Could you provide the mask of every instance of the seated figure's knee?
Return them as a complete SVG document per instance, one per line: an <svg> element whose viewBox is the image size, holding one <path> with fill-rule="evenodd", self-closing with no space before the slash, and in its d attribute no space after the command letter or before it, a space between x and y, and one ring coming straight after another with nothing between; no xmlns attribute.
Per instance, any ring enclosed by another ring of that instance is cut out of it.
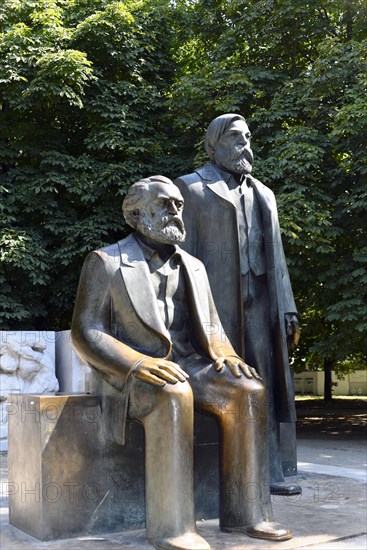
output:
<svg viewBox="0 0 367 550"><path fill-rule="evenodd" d="M264 386L260 381L253 379L247 379L247 382L239 384L241 394L240 399L242 402L242 415L247 421L259 423L265 422L267 417L267 412L266 391Z"/></svg>
<svg viewBox="0 0 367 550"><path fill-rule="evenodd" d="M262 383L257 380L242 376L236 380L235 384L230 383L227 398L223 404L222 415L223 419L243 423L262 423L266 422L267 415L266 396L266 392Z"/></svg>
<svg viewBox="0 0 367 550"><path fill-rule="evenodd" d="M234 377L232 374L228 374L227 379L223 383L227 390L229 394L233 397L237 396L241 399L246 398L246 396L250 396L259 400L266 400L266 393L265 388L262 382L253 378L248 378L243 374L238 378Z"/></svg>
<svg viewBox="0 0 367 550"><path fill-rule="evenodd" d="M171 384L167 383L165 386L161 387L157 393L157 400L168 401L176 404L179 406L186 406L193 407L194 399L192 389L189 383L187 381L183 382L178 382L175 384Z"/></svg>
<svg viewBox="0 0 367 550"><path fill-rule="evenodd" d="M241 389L242 392L257 398L258 400L266 399L266 392L264 384L260 381L253 378L249 379L243 375L242 375L239 381L238 385Z"/></svg>
<svg viewBox="0 0 367 550"><path fill-rule="evenodd" d="M255 400L259 402L266 402L266 391L265 387L263 383L253 378L249 379L242 375L241 378L237 379L237 383L234 390L239 396L240 399L245 399L253 401Z"/></svg>
<svg viewBox="0 0 367 550"><path fill-rule="evenodd" d="M129 412L132 417L138 419L142 419L154 411L164 411L181 414L185 414L189 411L193 410L193 392L188 382L178 382L175 384L166 383L166 386L154 386L147 383L139 381L132 389L130 396L130 403Z"/></svg>

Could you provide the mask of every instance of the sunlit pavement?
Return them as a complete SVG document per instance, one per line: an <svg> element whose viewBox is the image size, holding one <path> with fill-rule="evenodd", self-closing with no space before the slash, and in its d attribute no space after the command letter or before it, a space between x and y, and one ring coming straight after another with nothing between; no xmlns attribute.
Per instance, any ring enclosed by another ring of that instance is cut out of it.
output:
<svg viewBox="0 0 367 550"><path fill-rule="evenodd" d="M329 440L306 437L298 441L298 478L287 478L290 482L295 479L300 483L303 489L302 495L291 497L276 496L272 497L275 520L281 523L293 531L293 538L285 542L269 542L238 535L230 535L219 531L218 520L199 521L197 525L199 532L211 545L212 550L237 550L244 549L248 550L260 548L334 550L367 548L366 501L366 443L360 438L356 440L338 439ZM123 550L147 550L153 548L146 542L144 530L98 535L44 542L40 542L8 524L7 495L3 494L1 502L1 550L46 549L83 549L100 550L116 548ZM6 493L6 455L2 453L2 486Z"/></svg>

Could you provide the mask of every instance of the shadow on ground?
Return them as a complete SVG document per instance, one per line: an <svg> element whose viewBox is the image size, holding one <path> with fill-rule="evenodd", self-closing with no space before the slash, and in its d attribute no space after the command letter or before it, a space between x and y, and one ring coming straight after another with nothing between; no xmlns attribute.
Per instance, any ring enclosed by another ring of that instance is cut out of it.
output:
<svg viewBox="0 0 367 550"><path fill-rule="evenodd" d="M311 436L320 435L334 436L338 438L365 438L366 434L367 420L367 401L362 399L334 399L330 401L307 399L300 399L296 401L296 406L298 419L297 424L297 436L301 438Z"/></svg>

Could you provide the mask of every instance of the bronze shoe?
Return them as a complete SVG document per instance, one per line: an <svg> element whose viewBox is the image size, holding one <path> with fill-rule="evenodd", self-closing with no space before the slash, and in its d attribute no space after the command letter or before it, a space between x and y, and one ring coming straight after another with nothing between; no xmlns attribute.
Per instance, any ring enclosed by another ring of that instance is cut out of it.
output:
<svg viewBox="0 0 367 550"><path fill-rule="evenodd" d="M176 537L170 537L158 539L154 539L150 541L154 546L158 550L210 550L210 546L199 534L194 532L190 532Z"/></svg>
<svg viewBox="0 0 367 550"><path fill-rule="evenodd" d="M226 532L233 533L245 534L251 537L256 538L273 541L283 541L288 540L292 538L292 532L284 527L280 524L272 522L263 521L259 523L252 527L221 527L222 531Z"/></svg>
<svg viewBox="0 0 367 550"><path fill-rule="evenodd" d="M300 494L302 493L302 489L300 485L296 484L289 484L285 482L274 482L270 484L270 493L273 495L281 495L290 496Z"/></svg>

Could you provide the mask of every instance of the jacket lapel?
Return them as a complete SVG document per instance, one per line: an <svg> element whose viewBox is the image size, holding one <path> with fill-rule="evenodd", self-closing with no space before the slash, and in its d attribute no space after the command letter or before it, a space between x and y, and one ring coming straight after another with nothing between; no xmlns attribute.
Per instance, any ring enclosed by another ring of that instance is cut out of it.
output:
<svg viewBox="0 0 367 550"><path fill-rule="evenodd" d="M251 182L253 186L255 194L258 200L260 205L263 222L266 228L272 227L273 223L273 213L275 212L274 205L271 201L271 198L264 192L264 188L263 184L259 181L252 177L251 178Z"/></svg>
<svg viewBox="0 0 367 550"><path fill-rule="evenodd" d="M277 253L281 247L281 240L279 224L277 212L277 208L274 195L269 193L264 185L256 179L252 178L251 177L254 190L260 205L263 224L264 239L266 248L272 248L272 254ZM274 258L270 264L273 266Z"/></svg>
<svg viewBox="0 0 367 550"><path fill-rule="evenodd" d="M214 350L213 350L208 336L213 328L211 325L210 306L208 302L207 285L207 281L200 276L200 269L191 262L188 254L181 250L182 265L185 271L186 291L192 306L190 309L192 317L190 320L190 325L193 321L196 328L196 336L201 346L212 358L216 358Z"/></svg>
<svg viewBox="0 0 367 550"><path fill-rule="evenodd" d="M225 180L223 179L221 174L213 164L208 164L201 169L197 171L201 178L207 183L207 187L214 193L224 200L228 202L234 206L228 187ZM231 177L228 173L228 179Z"/></svg>
<svg viewBox="0 0 367 550"><path fill-rule="evenodd" d="M170 337L159 312L157 300L153 287L148 266L140 247L133 234L118 243L120 251L120 258L121 262L120 269L129 297L136 312L144 324L148 325L152 330L165 338L171 347Z"/></svg>

